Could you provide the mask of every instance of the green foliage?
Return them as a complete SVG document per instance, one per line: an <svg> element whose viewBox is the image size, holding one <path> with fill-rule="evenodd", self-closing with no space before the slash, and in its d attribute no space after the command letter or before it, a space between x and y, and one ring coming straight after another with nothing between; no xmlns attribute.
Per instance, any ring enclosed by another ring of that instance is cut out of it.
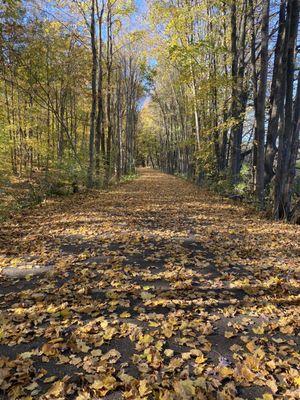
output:
<svg viewBox="0 0 300 400"><path fill-rule="evenodd" d="M217 193L221 195L228 195L232 193L233 193L233 187L230 180L228 179L229 171L227 170L223 172L219 174L219 175L216 179L212 179L206 180L206 185L210 188Z"/></svg>
<svg viewBox="0 0 300 400"><path fill-rule="evenodd" d="M247 164L243 164L243 165L240 172L240 180L238 184L234 186L234 192L239 195L248 195L251 190L251 172L249 167Z"/></svg>
<svg viewBox="0 0 300 400"><path fill-rule="evenodd" d="M120 183L124 183L129 182L133 180L138 178L139 176L139 174L137 173L132 173L134 174L123 175L120 180Z"/></svg>

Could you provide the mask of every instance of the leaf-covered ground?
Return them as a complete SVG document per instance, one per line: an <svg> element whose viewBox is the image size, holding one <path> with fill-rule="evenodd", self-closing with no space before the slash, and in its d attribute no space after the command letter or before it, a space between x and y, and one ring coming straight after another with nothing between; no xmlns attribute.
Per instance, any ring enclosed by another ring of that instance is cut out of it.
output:
<svg viewBox="0 0 300 400"><path fill-rule="evenodd" d="M222 200L180 179L149 170L142 170L139 178L109 192L92 192L49 203L17 216L1 228L0 336L0 399L163 399L299 399L299 279L299 227L269 222L241 205Z"/></svg>

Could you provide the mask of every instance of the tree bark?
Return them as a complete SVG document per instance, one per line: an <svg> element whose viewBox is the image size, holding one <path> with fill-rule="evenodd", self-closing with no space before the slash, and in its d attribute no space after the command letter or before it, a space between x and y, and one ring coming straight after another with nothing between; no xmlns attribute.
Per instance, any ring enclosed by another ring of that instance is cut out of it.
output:
<svg viewBox="0 0 300 400"><path fill-rule="evenodd" d="M97 102L97 53L96 42L95 19L95 0L92 0L91 11L91 16L90 35L91 39L92 59L92 72L91 76L92 86L92 100L90 118L90 124L89 147L89 162L87 178L87 183L88 187L92 187L94 182L94 159L95 125L95 121Z"/></svg>
<svg viewBox="0 0 300 400"><path fill-rule="evenodd" d="M275 219L289 219L291 208L291 187L289 183L289 173L292 167L292 145L296 142L292 140L295 134L294 127L294 116L299 112L293 107L297 105L297 101L293 105L294 78L296 54L297 37L299 21L299 0L288 0L287 9L287 30L286 43L287 55L285 79L286 83L284 115L283 126L279 135L279 140L278 163L275 180L274 203L274 215ZM296 132L297 135L297 127Z"/></svg>
<svg viewBox="0 0 300 400"><path fill-rule="evenodd" d="M102 64L103 56L103 51L102 28L104 9L104 2L99 12L98 0L97 0L98 28L98 33L99 37L98 42L99 49L98 50L98 79L97 102L98 109L97 112L96 126L95 147L96 156L95 159L95 170L98 182L100 175L100 166L101 152L104 160L105 154L105 141L104 120L103 97L103 68Z"/></svg>
<svg viewBox="0 0 300 400"><path fill-rule="evenodd" d="M107 78L106 106L107 135L106 147L105 172L104 185L108 188L110 178L111 170L111 157L112 135L111 100L111 89L112 61L112 10L112 6L110 0L109 0L107 4L107 49L106 56Z"/></svg>
<svg viewBox="0 0 300 400"><path fill-rule="evenodd" d="M256 194L261 208L264 208L264 158L265 136L265 118L267 85L268 71L268 53L269 31L269 18L270 0L264 0L262 13L261 34L260 70L260 78L257 99L256 121L257 143L257 157L256 180Z"/></svg>
<svg viewBox="0 0 300 400"><path fill-rule="evenodd" d="M286 32L286 18L285 14L286 10L286 0L281 0L279 18L279 27L275 51L273 73L270 97L270 107L269 120L266 143L265 156L265 187L270 184L271 181L275 174L274 169L274 162L277 151L277 142L279 130L279 117L283 114L284 100L284 96L282 92L282 86L284 70L283 63L285 38Z"/></svg>

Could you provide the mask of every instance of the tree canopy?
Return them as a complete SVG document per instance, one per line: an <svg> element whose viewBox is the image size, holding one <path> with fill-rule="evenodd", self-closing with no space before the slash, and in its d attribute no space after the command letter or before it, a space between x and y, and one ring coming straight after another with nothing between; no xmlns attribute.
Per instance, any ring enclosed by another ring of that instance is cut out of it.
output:
<svg viewBox="0 0 300 400"><path fill-rule="evenodd" d="M78 186L107 187L112 180L119 180L122 175L134 174L136 165L150 165L169 173L178 174L229 196L240 196L267 210L277 219L297 220L299 211L299 179L297 175L299 154L299 25L299 0L265 1L252 0L176 1L149 0L147 4L130 1L31 0L26 2L11 0L1 4L0 56L1 60L0 98L1 102L0 127L1 176L4 181L13 177L24 178L55 187L63 182Z"/></svg>

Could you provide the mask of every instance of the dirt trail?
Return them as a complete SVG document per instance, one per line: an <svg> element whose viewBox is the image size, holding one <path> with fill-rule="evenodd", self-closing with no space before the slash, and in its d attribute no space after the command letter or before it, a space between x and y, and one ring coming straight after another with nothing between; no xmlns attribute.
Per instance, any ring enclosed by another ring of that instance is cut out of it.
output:
<svg viewBox="0 0 300 400"><path fill-rule="evenodd" d="M299 359L299 282L296 275L300 264L299 252L300 228L266 221L242 205L223 200L181 179L143 168L138 179L107 192L96 191L46 203L37 209L27 211L4 224L1 231L0 308L0 399L162 399L293 399L299 396L300 375L297 371Z"/></svg>

